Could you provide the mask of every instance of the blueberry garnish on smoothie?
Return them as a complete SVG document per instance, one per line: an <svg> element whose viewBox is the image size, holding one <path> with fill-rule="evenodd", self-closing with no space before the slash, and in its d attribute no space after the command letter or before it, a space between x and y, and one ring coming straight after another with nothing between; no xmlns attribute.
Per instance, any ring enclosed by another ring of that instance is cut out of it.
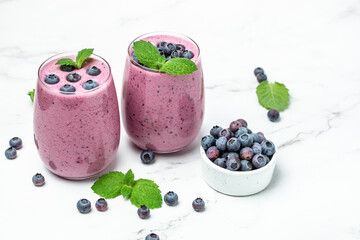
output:
<svg viewBox="0 0 360 240"><path fill-rule="evenodd" d="M74 70L76 68L74 66L68 65L61 65L60 68L60 70L66 72L70 72Z"/></svg>
<svg viewBox="0 0 360 240"><path fill-rule="evenodd" d="M71 92L75 92L76 90L74 86L70 84L66 84L60 88L61 91L71 93Z"/></svg>
<svg viewBox="0 0 360 240"><path fill-rule="evenodd" d="M89 90L90 90L98 86L98 83L95 81L90 79L83 83L83 85L82 85L84 89Z"/></svg>
<svg viewBox="0 0 360 240"><path fill-rule="evenodd" d="M101 70L95 66L90 67L92 68L87 69L87 74L92 76L96 76L100 74L101 72Z"/></svg>
<svg viewBox="0 0 360 240"><path fill-rule="evenodd" d="M79 82L77 81L81 80L81 76L77 73L71 73L66 76L67 81L72 82Z"/></svg>
<svg viewBox="0 0 360 240"><path fill-rule="evenodd" d="M47 84L55 84L59 82L59 77L55 74L50 74L46 76L45 81Z"/></svg>

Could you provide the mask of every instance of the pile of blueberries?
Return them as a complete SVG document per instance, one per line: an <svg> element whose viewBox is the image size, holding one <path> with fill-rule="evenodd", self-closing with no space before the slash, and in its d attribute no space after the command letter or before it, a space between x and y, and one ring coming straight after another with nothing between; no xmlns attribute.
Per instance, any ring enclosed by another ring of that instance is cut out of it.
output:
<svg viewBox="0 0 360 240"><path fill-rule="evenodd" d="M210 135L204 136L201 140L201 146L206 151L206 155L212 162L220 167L233 171L249 171L263 167L271 160L275 152L275 145L270 141L265 138L263 132L253 133L247 126L247 122L242 119L238 119L238 120L231 122L229 128L222 128L218 126L214 126L210 131Z"/></svg>
<svg viewBox="0 0 360 240"><path fill-rule="evenodd" d="M22 147L22 142L21 138L17 137L14 137L10 139L9 142L10 147L5 150L5 155L7 159L15 159L17 156L17 150L21 149Z"/></svg>

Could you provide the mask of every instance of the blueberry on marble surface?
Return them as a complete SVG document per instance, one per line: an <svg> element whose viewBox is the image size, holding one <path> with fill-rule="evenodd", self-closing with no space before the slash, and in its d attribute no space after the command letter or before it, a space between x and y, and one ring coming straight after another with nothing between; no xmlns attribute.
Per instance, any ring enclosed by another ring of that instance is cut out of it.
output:
<svg viewBox="0 0 360 240"><path fill-rule="evenodd" d="M89 200L85 199L80 199L77 203L77 208L80 213L89 213L91 210L91 202Z"/></svg>
<svg viewBox="0 0 360 240"><path fill-rule="evenodd" d="M45 184L45 180L44 176L40 173L35 174L32 178L32 181L35 186L41 186Z"/></svg>
<svg viewBox="0 0 360 240"><path fill-rule="evenodd" d="M82 85L85 90L90 90L97 87L98 85L99 84L95 81L90 79L83 83L83 85Z"/></svg>
<svg viewBox="0 0 360 240"><path fill-rule="evenodd" d="M256 76L259 74L263 74L264 72L264 70L262 68L258 67L256 69L255 67L254 74Z"/></svg>
<svg viewBox="0 0 360 240"><path fill-rule="evenodd" d="M175 192L171 191L170 191L164 195L164 202L169 206L173 206L177 205L178 201L178 196Z"/></svg>
<svg viewBox="0 0 360 240"><path fill-rule="evenodd" d="M272 109L268 111L267 115L269 120L273 122L276 122L279 118L280 114L279 111L276 110L276 109Z"/></svg>
<svg viewBox="0 0 360 240"><path fill-rule="evenodd" d="M94 66L90 67L92 68L87 69L87 71L86 71L88 75L95 76L99 75L101 72L101 71L98 67Z"/></svg>
<svg viewBox="0 0 360 240"><path fill-rule="evenodd" d="M12 148L13 147L18 150L18 149L22 148L22 139L18 137L14 137L9 140L9 144Z"/></svg>
<svg viewBox="0 0 360 240"><path fill-rule="evenodd" d="M96 201L95 206L98 211L106 211L108 207L108 205L107 201L103 198L100 198Z"/></svg>
<svg viewBox="0 0 360 240"><path fill-rule="evenodd" d="M256 77L258 82L260 83L267 80L267 78L266 74L262 73L258 74Z"/></svg>
<svg viewBox="0 0 360 240"><path fill-rule="evenodd" d="M141 205L139 209L138 207L137 213L138 215L141 219L145 219L149 217L150 215L150 209L144 205Z"/></svg>
<svg viewBox="0 0 360 240"><path fill-rule="evenodd" d="M81 80L81 76L77 73L71 73L66 76L66 80L70 82L79 82L77 81Z"/></svg>
<svg viewBox="0 0 360 240"><path fill-rule="evenodd" d="M158 235L154 233L151 233L147 235L145 239L146 240L160 240L160 239Z"/></svg>
<svg viewBox="0 0 360 240"><path fill-rule="evenodd" d="M145 150L141 153L140 158L143 164L149 164L153 162L155 157L155 155L153 151L149 150Z"/></svg>
<svg viewBox="0 0 360 240"><path fill-rule="evenodd" d="M193 208L196 212L200 212L205 210L205 203L202 198L197 198L192 202L192 206Z"/></svg>
<svg viewBox="0 0 360 240"><path fill-rule="evenodd" d="M45 83L50 84L55 84L59 82L60 81L58 76L55 74L50 74L46 76L45 79Z"/></svg>
<svg viewBox="0 0 360 240"><path fill-rule="evenodd" d="M5 155L7 159L15 159L17 156L17 150L13 147L9 147L9 148L5 150Z"/></svg>

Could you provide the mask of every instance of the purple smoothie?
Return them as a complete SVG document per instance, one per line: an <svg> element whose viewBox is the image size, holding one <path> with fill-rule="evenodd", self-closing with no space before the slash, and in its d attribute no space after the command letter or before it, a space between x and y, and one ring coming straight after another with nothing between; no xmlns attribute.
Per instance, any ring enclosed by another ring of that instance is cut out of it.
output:
<svg viewBox="0 0 360 240"><path fill-rule="evenodd" d="M100 57L93 55L83 63L82 68L67 72L60 70L60 66L54 64L61 58L69 57L75 60L75 56L70 54L55 55L43 63L39 69L34 105L34 140L42 160L50 171L64 178L77 179L87 178L97 174L106 168L113 161L119 145L120 135L120 121L117 97L113 79L109 64ZM48 84L44 80L48 74L56 74L60 80L57 84ZM90 79L97 82L99 86L89 90L83 89L83 83ZM66 79L67 75L76 72L82 77L78 82L70 82ZM66 84L74 85L76 91L72 93L63 92L59 89ZM86 70L95 65L101 72L96 76L90 76Z"/></svg>
<svg viewBox="0 0 360 240"><path fill-rule="evenodd" d="M204 111L204 94L203 75L198 45L190 39L181 35L177 35L152 34L142 36L134 40L129 46L123 80L122 111L124 126L129 136L133 143L142 149L148 149L158 152L173 152L181 150L190 144L195 138L200 130L203 119ZM186 48L194 53L194 57L191 60L197 65L198 70L191 74L183 76L172 75L158 72L157 70L150 69L139 64L131 57L133 42L143 39L152 43L156 46L160 41L168 41L177 44L183 44Z"/></svg>

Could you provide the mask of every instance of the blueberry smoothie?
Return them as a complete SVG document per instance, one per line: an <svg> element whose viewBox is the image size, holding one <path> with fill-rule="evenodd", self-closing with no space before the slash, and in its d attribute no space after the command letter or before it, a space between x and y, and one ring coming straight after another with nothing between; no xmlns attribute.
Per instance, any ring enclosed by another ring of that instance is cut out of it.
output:
<svg viewBox="0 0 360 240"><path fill-rule="evenodd" d="M203 120L204 110L204 94L203 75L200 57L200 52L196 43L189 38L182 35L154 33L141 36L133 41L129 47L123 79L122 109L123 120L125 128L130 138L134 144L141 148L163 153L179 151L189 145L195 138L199 132ZM198 69L191 74L185 75L173 75L161 72L147 67L138 62L133 52L133 43L139 40L149 41L158 48L161 54L169 49L173 49L165 54L167 59L175 57L186 57L195 63ZM165 45L165 49L160 49L161 45Z"/></svg>
<svg viewBox="0 0 360 240"><path fill-rule="evenodd" d="M109 64L100 57L93 54L84 61L80 70L70 66L54 64L61 58L70 58L75 60L77 53L69 53L54 56L43 63L39 68L37 86L34 104L34 140L42 160L50 171L62 177L72 179L83 179L96 175L107 167L114 159L119 145L120 135L120 119L117 97L113 79Z"/></svg>

